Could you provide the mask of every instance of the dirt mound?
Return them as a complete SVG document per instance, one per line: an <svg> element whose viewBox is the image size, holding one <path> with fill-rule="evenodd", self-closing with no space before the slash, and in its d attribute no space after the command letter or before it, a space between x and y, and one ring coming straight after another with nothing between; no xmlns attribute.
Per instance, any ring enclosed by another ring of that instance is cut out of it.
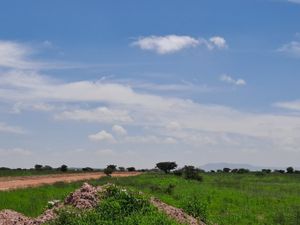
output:
<svg viewBox="0 0 300 225"><path fill-rule="evenodd" d="M2 210L0 213L0 224L3 225L27 225L29 223L30 219L23 215L17 212L10 210Z"/></svg>
<svg viewBox="0 0 300 225"><path fill-rule="evenodd" d="M150 201L153 205L170 217L181 223L192 225L205 225L203 222L199 221L193 217L187 214L181 209L171 206L163 202L158 199L152 197Z"/></svg>
<svg viewBox="0 0 300 225"><path fill-rule="evenodd" d="M98 191L99 191L97 188L92 186L87 183L84 183L82 187L69 195L65 200L65 204L71 205L77 208L82 209L87 209L95 207L99 201L98 195Z"/></svg>

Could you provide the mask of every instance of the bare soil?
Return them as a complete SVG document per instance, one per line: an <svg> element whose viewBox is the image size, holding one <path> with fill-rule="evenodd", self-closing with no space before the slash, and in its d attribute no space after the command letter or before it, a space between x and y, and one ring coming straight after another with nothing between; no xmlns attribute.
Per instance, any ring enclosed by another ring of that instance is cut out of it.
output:
<svg viewBox="0 0 300 225"><path fill-rule="evenodd" d="M0 178L0 191L23 188L40 186L46 184L52 184L58 182L71 182L85 180L98 179L98 178L106 176L104 173L100 172L91 172L89 173L85 173L63 174L49 175L33 176L11 177L6 177ZM138 172L121 172L119 173L113 173L112 176L120 177L135 176L141 174Z"/></svg>

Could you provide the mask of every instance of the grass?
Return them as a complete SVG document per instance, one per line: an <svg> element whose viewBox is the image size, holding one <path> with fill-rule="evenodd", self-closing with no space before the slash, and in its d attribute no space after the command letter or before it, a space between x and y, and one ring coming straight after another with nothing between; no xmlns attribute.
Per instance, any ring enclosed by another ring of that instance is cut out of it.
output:
<svg viewBox="0 0 300 225"><path fill-rule="evenodd" d="M186 180L182 178L173 175L153 174L144 174L136 177L116 178L102 178L96 181L91 181L91 183L99 185L109 182L122 186L140 190L147 194L156 196L167 203L182 208L194 216L198 216L207 221L208 224L229 225L300 225L300 174L278 174L256 175L254 173L248 174L230 174L218 173L203 174L204 180L202 182ZM6 208L10 208L30 216L34 216L39 215L49 200L64 198L68 193L81 185L81 182L69 184L60 184L7 192L0 192L0 209Z"/></svg>

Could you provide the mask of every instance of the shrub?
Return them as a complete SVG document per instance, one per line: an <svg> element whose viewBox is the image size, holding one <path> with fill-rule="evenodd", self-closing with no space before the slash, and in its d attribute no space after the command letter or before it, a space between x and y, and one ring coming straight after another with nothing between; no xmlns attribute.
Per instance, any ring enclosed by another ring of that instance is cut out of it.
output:
<svg viewBox="0 0 300 225"><path fill-rule="evenodd" d="M271 173L271 169L262 169L262 172L265 173Z"/></svg>
<svg viewBox="0 0 300 225"><path fill-rule="evenodd" d="M201 181L203 180L202 176L199 175L199 170L197 169L193 166L186 166L182 169L183 173L183 176L185 179L189 179L194 180Z"/></svg>
<svg viewBox="0 0 300 225"><path fill-rule="evenodd" d="M182 176L183 174L183 173L182 169L178 170L173 171L173 174L177 176Z"/></svg>

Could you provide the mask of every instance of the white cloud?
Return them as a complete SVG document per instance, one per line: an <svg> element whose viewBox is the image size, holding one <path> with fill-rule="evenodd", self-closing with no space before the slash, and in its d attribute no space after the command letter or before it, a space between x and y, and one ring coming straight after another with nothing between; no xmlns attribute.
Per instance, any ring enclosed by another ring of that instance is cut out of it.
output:
<svg viewBox="0 0 300 225"><path fill-rule="evenodd" d="M300 42L296 41L292 41L292 42L285 44L277 50L280 52L286 53L294 56L300 56Z"/></svg>
<svg viewBox="0 0 300 225"><path fill-rule="evenodd" d="M118 110L110 109L106 107L97 107L99 108L86 110L84 109L80 109L65 111L56 115L55 119L66 120L74 120L91 122L110 123L118 122L123 123L128 123L132 121L132 118L131 118L126 110Z"/></svg>
<svg viewBox="0 0 300 225"><path fill-rule="evenodd" d="M222 49L227 48L226 40L222 37L216 36L215 37L211 37L209 40L212 44L212 46L217 48Z"/></svg>
<svg viewBox="0 0 300 225"><path fill-rule="evenodd" d="M228 75L224 74L222 76L221 74L220 80L227 83L239 86L242 86L246 85L246 81L243 79L235 79Z"/></svg>
<svg viewBox="0 0 300 225"><path fill-rule="evenodd" d="M27 46L24 45L16 42L6 41L1 41L0 39L0 67L16 68L21 69L25 69L34 68L38 65L34 63L27 59L30 54L32 54L32 49Z"/></svg>
<svg viewBox="0 0 300 225"><path fill-rule="evenodd" d="M104 130L101 131L95 134L92 134L88 136L90 140L95 141L102 141L111 142L115 142L115 140L112 134L109 133Z"/></svg>
<svg viewBox="0 0 300 225"><path fill-rule="evenodd" d="M113 132L114 132L118 135L127 135L127 133L126 129L119 125L114 125L112 128Z"/></svg>
<svg viewBox="0 0 300 225"><path fill-rule="evenodd" d="M203 38L198 38L198 39L188 36L170 35L166 35L168 36L151 36L139 38L138 40L132 43L133 46L137 46L143 50L148 50L153 51L159 54L168 54L172 53L177 52L184 49L194 47L201 45L203 45L207 47L207 48L211 50L215 48L222 49L228 47L224 38L218 36L212 37L208 40L207 40Z"/></svg>
<svg viewBox="0 0 300 225"><path fill-rule="evenodd" d="M23 134L26 133L24 129L20 127L7 125L6 123L0 122L0 132L9 133L19 134Z"/></svg>
<svg viewBox="0 0 300 225"><path fill-rule="evenodd" d="M282 108L290 110L300 111L300 101L291 101L289 102L278 102L273 105L280 108Z"/></svg>

